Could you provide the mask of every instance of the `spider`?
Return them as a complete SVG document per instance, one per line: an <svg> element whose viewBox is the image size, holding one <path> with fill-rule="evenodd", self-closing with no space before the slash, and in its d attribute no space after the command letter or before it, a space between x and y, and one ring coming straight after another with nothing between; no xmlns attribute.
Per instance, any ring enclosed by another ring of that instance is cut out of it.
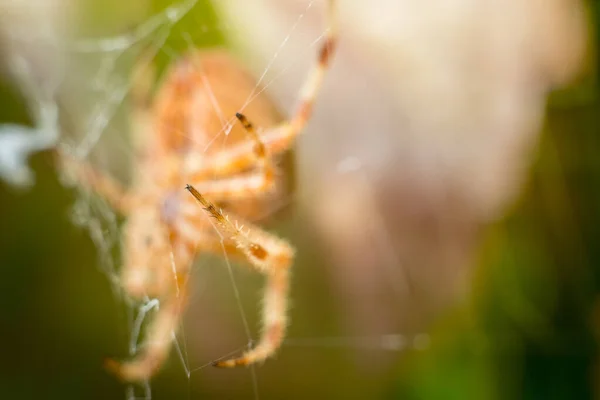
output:
<svg viewBox="0 0 600 400"><path fill-rule="evenodd" d="M235 367L264 361L277 351L285 337L290 270L294 257L294 249L290 243L263 230L251 222L283 183L275 165L309 122L314 103L333 55L337 37L333 0L327 0L328 27L316 61L300 91L298 109L288 121L276 125L277 114L269 101L258 99L251 102L245 110L259 125L269 128L261 132L241 113L235 113L239 123L232 127L224 147L210 146L222 130L223 119L216 118L214 105L217 101L223 114L239 110L245 95L256 86L251 78L226 52L218 50L192 51L171 66L153 100L149 94L150 68L141 69L134 75L133 108L132 115L135 153L132 184L126 190L110 177L87 165L70 166L79 184L95 192L126 219L123 229L123 266L120 279L125 292L134 299L157 298L161 306L148 327L146 346L131 359L123 362L108 359L106 367L126 382L144 381L152 377L161 367L167 358L188 299L188 277L195 257L201 253L227 254L245 259L252 268L265 275L262 333L256 345L238 357L213 363L217 367Z"/></svg>

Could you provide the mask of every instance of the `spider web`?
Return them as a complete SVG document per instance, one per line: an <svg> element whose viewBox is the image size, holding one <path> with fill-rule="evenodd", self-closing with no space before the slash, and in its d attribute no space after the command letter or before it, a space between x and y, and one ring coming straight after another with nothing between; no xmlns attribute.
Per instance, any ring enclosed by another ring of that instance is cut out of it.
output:
<svg viewBox="0 0 600 400"><path fill-rule="evenodd" d="M40 110L37 114L39 137L16 160L12 160L13 169L22 168L28 153L56 145L60 150L78 159L87 161L127 183L133 153L127 134L128 97L132 89L128 72L142 53L151 54L160 71L187 49L212 44L209 35L228 36L234 28L202 21L197 8L207 8L203 0L186 0L153 13L124 34L99 38L73 40L68 47L71 75L65 78L60 100L62 137L58 138L59 122L56 114L59 104L36 99ZM210 368L211 362L239 353L252 344L258 333L259 290L263 277L236 268L223 251L223 258L204 257L194 265L193 296L180 334L173 336L175 348L169 362L163 369L170 376L183 375L188 385L187 398L199 398L205 384L218 393L220 387L234 382L242 387L244 397L264 398L271 397L260 388L283 375L276 372L278 359L268 361L265 372L255 366L239 371L216 371ZM160 307L159 300L150 298L140 304L128 299L119 282L120 256L120 220L105 202L92 193L75 186L77 197L71 215L74 223L85 228L97 248L98 264L111 284L114 297L124 305L123 318L127 340L127 356L132 357L144 346L144 328ZM428 343L427 335L407 335L392 333L363 336L350 336L334 324L324 323L325 330L317 330L322 321L315 320L308 324L309 335L294 334L292 329L282 348L290 358L281 368L289 373L300 372L311 367L300 361L304 351L312 351L311 360L330 357L327 352L338 354L327 368L335 368L344 362L345 353L351 350L370 352L397 352L412 348L425 348ZM289 54L289 42L300 36L305 17L319 13L318 1L305 1L288 31L266 62L260 65L256 87L245 103L249 104L265 90L269 90L302 60L313 60L325 32L311 38L303 54ZM374 221L370 230L377 247L375 251L394 257L392 245L388 243L383 221ZM361 174L367 192L370 181L357 158L349 157L340 161L337 174ZM148 381L142 385L129 385L126 389L126 399L153 398L153 387ZM293 233L299 225L297 217L288 222L275 222L276 232L293 241L301 236ZM234 122L233 116L221 115L223 128L218 138L225 140L229 129ZM302 325L293 312L306 297L299 289L300 295L293 294L292 324ZM405 290L405 277L392 276L391 283L397 293ZM231 314L236 307L238 315L234 319L215 314L220 311ZM199 32L190 32L190 19L195 22ZM308 264L306 257L300 255L296 264ZM205 328L212 324L218 327L218 333ZM65 175L63 184L72 186L72 181ZM298 252L309 251L306 246L298 245ZM268 382L261 378L264 374L273 376ZM293 194L283 202L293 202ZM219 113L219 104L214 104L215 112ZM322 313L321 318L336 318ZM221 303L211 311L215 301ZM8 157L0 155L0 159L6 161ZM40 96L29 94L32 99ZM5 176L17 176L10 172Z"/></svg>

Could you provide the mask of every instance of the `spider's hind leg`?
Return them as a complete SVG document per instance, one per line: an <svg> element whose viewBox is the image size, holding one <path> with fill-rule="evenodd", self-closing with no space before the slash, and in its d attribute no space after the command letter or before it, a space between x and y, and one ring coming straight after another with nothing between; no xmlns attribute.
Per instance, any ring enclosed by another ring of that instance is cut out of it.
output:
<svg viewBox="0 0 600 400"><path fill-rule="evenodd" d="M253 126L243 114L237 113L236 116L245 129L251 137L253 146L254 170L250 172L241 173L231 177L226 177L214 179L208 179L203 176L191 175L188 179L199 191L209 198L215 201L254 197L269 192L274 186L276 182L276 175L277 171L270 153L268 151L265 144L261 139Z"/></svg>
<svg viewBox="0 0 600 400"><path fill-rule="evenodd" d="M279 125L271 128L262 135L263 146L270 154L277 155L291 148L295 139L304 129L311 117L318 96L322 88L324 77L331 67L333 58L336 51L338 39L338 26L335 0L327 0L327 10L326 19L327 29L324 35L322 43L312 68L308 73L298 95L296 110L290 118ZM241 143L208 157L192 174L200 178L204 178L212 176L224 176L238 172L254 165L256 159L255 154L256 147L251 143Z"/></svg>

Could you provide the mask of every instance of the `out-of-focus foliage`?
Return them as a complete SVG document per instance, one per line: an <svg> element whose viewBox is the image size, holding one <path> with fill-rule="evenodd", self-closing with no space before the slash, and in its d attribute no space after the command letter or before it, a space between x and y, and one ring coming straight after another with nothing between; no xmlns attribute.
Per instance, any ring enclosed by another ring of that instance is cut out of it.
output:
<svg viewBox="0 0 600 400"><path fill-rule="evenodd" d="M600 237L600 166L596 152L600 147L600 132L596 118L600 103L597 97L589 101L551 109L538 153L524 192L507 217L490 227L485 235L473 290L467 303L459 307L436 325L431 350L408 358L399 372L401 385L398 393L401 398L440 398L448 399L471 398L577 399L594 398L598 393L598 325L597 310L600 276L600 252L597 244Z"/></svg>

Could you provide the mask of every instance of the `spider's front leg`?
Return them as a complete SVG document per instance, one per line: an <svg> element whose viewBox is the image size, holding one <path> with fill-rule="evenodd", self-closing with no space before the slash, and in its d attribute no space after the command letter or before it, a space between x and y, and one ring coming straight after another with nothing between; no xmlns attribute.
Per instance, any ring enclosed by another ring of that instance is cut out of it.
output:
<svg viewBox="0 0 600 400"><path fill-rule="evenodd" d="M178 329L188 301L188 281L194 255L187 247L181 247L181 240L172 238L171 233L164 230L146 214L130 217L131 228L137 228L130 232L125 241L127 250L123 280L124 285L129 295L136 299L148 296L157 300L157 311L148 326L145 343L133 358L122 363L114 360L106 360L106 367L125 382L139 382L151 378L162 366L168 357L172 346L173 339ZM146 221L151 225L139 225Z"/></svg>
<svg viewBox="0 0 600 400"><path fill-rule="evenodd" d="M239 250L256 270L266 275L267 281L264 291L263 312L263 331L258 343L254 348L248 351L238 358L215 362L213 365L219 367L232 367L251 364L263 361L274 354L283 341L287 324L287 308L289 291L290 269L294 256L294 251L289 243L275 236L256 227L248 227L246 233L235 223L230 222L228 218L193 187L188 184L187 189L202 205L207 212L216 220L219 230L225 235L225 239L234 241Z"/></svg>
<svg viewBox="0 0 600 400"><path fill-rule="evenodd" d="M181 316L187 304L187 292L186 285L182 285L178 293L161 302L157 314L148 329L147 336L147 341L143 348L134 359L122 363L109 358L105 362L105 367L125 382L141 382L150 379L161 367L169 355L175 333L176 333Z"/></svg>
<svg viewBox="0 0 600 400"><path fill-rule="evenodd" d="M65 174L70 181L86 189L94 192L101 197L116 211L124 215L128 214L132 201L132 197L122 185L110 176L93 167L88 163L77 159L67 154L58 154L57 158L60 168Z"/></svg>

